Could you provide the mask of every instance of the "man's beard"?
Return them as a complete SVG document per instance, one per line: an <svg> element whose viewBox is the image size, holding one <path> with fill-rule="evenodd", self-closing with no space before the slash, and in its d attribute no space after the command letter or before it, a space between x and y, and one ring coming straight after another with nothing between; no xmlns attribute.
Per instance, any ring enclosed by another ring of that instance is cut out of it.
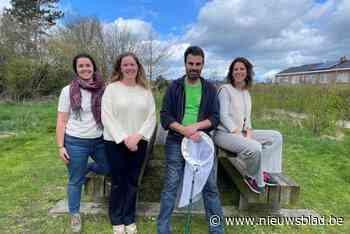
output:
<svg viewBox="0 0 350 234"><path fill-rule="evenodd" d="M188 79L189 79L193 81L194 81L200 78L201 71L199 70L189 70L188 72L187 70L187 75Z"/></svg>

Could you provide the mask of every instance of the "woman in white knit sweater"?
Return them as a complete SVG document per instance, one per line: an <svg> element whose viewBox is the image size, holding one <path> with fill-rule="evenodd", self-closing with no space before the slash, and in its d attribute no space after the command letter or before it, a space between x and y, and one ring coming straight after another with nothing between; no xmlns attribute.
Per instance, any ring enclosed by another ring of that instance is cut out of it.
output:
<svg viewBox="0 0 350 234"><path fill-rule="evenodd" d="M104 94L102 98L102 122L104 126L104 135L107 157L109 161L111 169L112 181L109 210L110 219L113 226L113 233L136 233L135 216L138 179L140 172L146 153L147 141L150 139L156 125L155 106L153 96L147 85L145 74L143 67L136 56L132 53L126 53L119 56L116 60L111 78L111 83L107 86Z"/></svg>
<svg viewBox="0 0 350 234"><path fill-rule="evenodd" d="M253 130L251 122L251 109L252 107L250 94L248 90L251 86L254 73L252 64L246 58L238 57L231 64L227 76L228 84L223 85L218 91L218 95L220 106L220 123L214 135L214 141L220 147L229 151L237 153L239 158L246 164L247 172L244 179L251 190L257 193L261 193L265 191L265 184L272 185L276 183L268 173L281 173L282 151L282 137L279 132L272 130Z"/></svg>

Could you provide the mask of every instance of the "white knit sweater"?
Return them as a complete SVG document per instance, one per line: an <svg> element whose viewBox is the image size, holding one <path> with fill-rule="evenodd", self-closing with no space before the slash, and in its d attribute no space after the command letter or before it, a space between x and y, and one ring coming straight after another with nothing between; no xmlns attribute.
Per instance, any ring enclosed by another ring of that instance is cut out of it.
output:
<svg viewBox="0 0 350 234"><path fill-rule="evenodd" d="M118 144L122 142L126 137L132 134L138 133L142 135L144 140L148 141L151 137L156 124L155 105L153 96L151 92L138 85L134 86L128 86L118 81L108 85L102 98L102 122L104 126L104 130L103 135L105 140L114 141Z"/></svg>

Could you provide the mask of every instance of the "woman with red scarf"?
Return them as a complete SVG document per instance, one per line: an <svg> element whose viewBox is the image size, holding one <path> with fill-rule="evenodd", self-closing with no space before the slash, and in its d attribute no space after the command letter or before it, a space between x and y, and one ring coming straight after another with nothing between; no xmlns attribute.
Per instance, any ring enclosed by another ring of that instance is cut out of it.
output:
<svg viewBox="0 0 350 234"><path fill-rule="evenodd" d="M69 214L71 214L71 227L73 232L79 232L81 229L81 220L79 212L82 186L84 183L86 173L91 170L98 174L106 174L110 171L107 162L102 134L103 130L101 120L101 100L105 85L98 73L95 62L92 57L87 54L79 54L73 58L73 67L76 77L70 84L63 88L59 99L56 130L56 140L60 159L66 164L68 171L68 182L67 189ZM88 165L88 159L90 155L95 162Z"/></svg>

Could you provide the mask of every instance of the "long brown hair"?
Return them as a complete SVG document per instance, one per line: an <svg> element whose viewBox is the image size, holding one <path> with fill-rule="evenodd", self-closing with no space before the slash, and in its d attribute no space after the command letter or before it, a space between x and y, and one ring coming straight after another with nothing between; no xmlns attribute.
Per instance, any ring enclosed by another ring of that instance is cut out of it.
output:
<svg viewBox="0 0 350 234"><path fill-rule="evenodd" d="M127 53L120 54L117 58L113 67L113 70L110 79L110 83L111 83L122 80L123 78L122 72L121 71L121 67L122 59L129 56L133 58L135 61L138 67L138 69L136 77L136 83L146 89L148 89L148 83L147 83L145 71L142 65L137 57L134 53L130 52L125 52Z"/></svg>

